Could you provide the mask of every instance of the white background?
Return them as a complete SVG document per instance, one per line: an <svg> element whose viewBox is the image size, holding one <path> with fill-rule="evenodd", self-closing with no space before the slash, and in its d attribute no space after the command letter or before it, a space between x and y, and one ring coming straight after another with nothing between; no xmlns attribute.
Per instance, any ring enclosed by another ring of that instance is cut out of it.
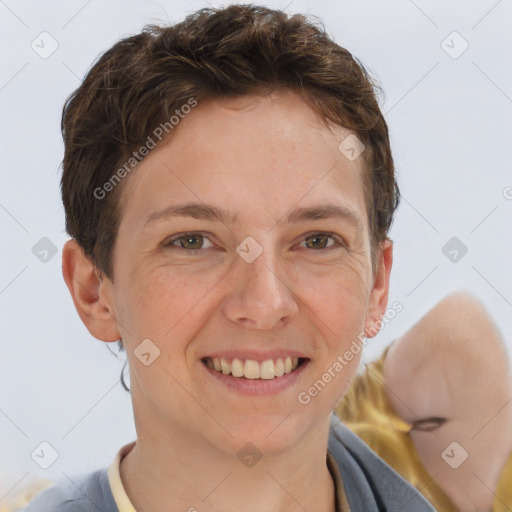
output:
<svg viewBox="0 0 512 512"><path fill-rule="evenodd" d="M120 446L135 438L130 398L118 382L122 364L108 349L108 345L92 338L79 319L61 275L61 248L66 239L59 187L63 149L60 132L61 109L66 98L78 85L96 57L120 38L140 31L145 23L174 22L208 4L198 1L29 1L0 1L0 47L1 171L0 200L1 252L0 299L1 341L0 364L0 498L14 494L34 478L53 479L108 466ZM512 199L512 94L512 1L467 1L317 1L266 1L267 6L317 15L337 42L357 56L380 82L386 95L380 102L390 128L392 148L403 198L390 235L395 242L395 258L392 272L390 302L400 301L405 309L369 344L364 360L374 359L395 336L403 332L448 292L462 288L474 292L487 306L512 349L512 271ZM47 471L36 465L30 454L43 440L51 444L60 456ZM42 59L30 46L46 30L60 45L48 59ZM468 253L454 264L440 250L455 235L468 247ZM57 254L44 264L32 252L33 245L46 236L59 248ZM470 46L457 58L450 57L443 48L450 44L453 53L463 47L452 31L457 31Z"/></svg>

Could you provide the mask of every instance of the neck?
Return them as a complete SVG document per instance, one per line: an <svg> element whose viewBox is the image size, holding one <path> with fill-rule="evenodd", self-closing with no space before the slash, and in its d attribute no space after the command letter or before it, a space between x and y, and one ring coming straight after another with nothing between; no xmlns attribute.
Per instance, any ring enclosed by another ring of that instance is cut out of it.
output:
<svg viewBox="0 0 512 512"><path fill-rule="evenodd" d="M139 433L136 445L122 461L120 467L121 479L127 494L137 511L205 511L222 510L226 512L272 510L278 512L313 510L320 512L335 512L334 498L335 494L334 484L326 464L327 436L322 446L304 441L291 449L277 454L265 454L260 460L239 458L222 452L201 440L187 436L187 432L177 432L172 435L167 434L152 436Z"/></svg>

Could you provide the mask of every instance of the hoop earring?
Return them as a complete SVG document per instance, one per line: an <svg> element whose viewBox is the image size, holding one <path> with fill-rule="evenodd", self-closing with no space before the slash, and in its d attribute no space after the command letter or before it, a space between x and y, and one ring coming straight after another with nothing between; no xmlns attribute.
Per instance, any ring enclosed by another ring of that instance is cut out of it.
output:
<svg viewBox="0 0 512 512"><path fill-rule="evenodd" d="M131 389L127 386L125 381L124 378L124 372L127 362L128 362L128 358L126 358L126 359L121 372L120 379L121 384L125 391L131 393Z"/></svg>

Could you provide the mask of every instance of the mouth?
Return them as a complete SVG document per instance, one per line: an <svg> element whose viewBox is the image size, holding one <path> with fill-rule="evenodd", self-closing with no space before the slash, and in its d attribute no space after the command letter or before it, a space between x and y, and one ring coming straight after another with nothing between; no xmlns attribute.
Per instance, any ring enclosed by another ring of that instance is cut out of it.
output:
<svg viewBox="0 0 512 512"><path fill-rule="evenodd" d="M231 358L219 357L205 357L201 359L202 363L213 371L226 376L231 376L243 380L266 380L268 381L281 379L303 367L309 360L308 358L302 358L288 356L260 361L252 359Z"/></svg>

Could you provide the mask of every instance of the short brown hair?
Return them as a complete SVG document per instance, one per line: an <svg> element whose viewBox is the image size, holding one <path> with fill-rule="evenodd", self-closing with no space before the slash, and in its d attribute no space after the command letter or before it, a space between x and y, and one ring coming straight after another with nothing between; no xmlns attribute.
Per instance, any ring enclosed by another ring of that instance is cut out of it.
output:
<svg viewBox="0 0 512 512"><path fill-rule="evenodd" d="M282 11L251 5L232 5L221 9L204 8L188 16L180 23L165 27L148 24L140 34L120 40L98 59L80 86L65 102L62 118L62 131L65 147L61 185L68 234L75 239L100 273L114 280L113 253L122 211L122 193L124 181L99 200L94 191L106 184L118 169L132 157L134 151L144 145L155 128L169 122L170 116L193 97L197 102L254 94L267 94L275 89L296 91L328 126L329 121L354 131L366 147L362 156L365 162L364 185L371 240L373 269L380 241L386 239L400 196L395 178L387 125L379 108L375 92L381 89L358 60L328 37L321 22L313 22L302 14L288 15Z"/></svg>

